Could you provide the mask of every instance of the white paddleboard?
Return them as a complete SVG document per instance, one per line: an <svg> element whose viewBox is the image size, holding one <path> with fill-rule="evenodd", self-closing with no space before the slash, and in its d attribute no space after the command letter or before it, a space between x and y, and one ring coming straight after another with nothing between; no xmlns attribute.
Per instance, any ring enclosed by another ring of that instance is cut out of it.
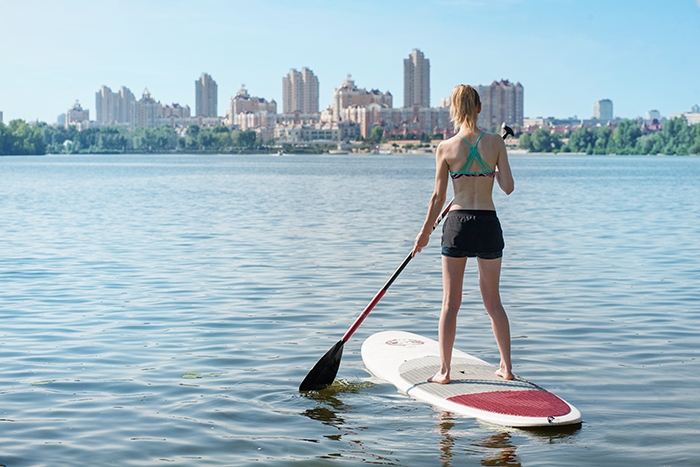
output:
<svg viewBox="0 0 700 467"><path fill-rule="evenodd" d="M445 385L425 381L437 372L440 366L439 347L436 341L416 334L400 331L385 331L370 336L362 345L361 354L367 369L376 376L392 383L401 391L414 398L444 410L474 418L490 424L512 427L543 427L576 424L581 422L581 414L575 407L557 396L530 382L516 376L515 380L507 381L495 375L496 367L480 359L458 350L453 350L451 369L451 383Z"/></svg>

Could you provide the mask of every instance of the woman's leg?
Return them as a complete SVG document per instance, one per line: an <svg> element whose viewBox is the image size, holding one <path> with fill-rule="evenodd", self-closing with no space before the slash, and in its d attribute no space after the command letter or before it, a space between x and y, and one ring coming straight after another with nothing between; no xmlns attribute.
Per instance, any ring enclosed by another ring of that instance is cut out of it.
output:
<svg viewBox="0 0 700 467"><path fill-rule="evenodd" d="M515 378L512 372L510 340L509 321L500 299L499 287L501 264L501 258L488 260L479 258L477 260L479 268L479 283L484 305L491 319L493 330L501 357L500 368L496 371L496 375L500 376L507 380Z"/></svg>
<svg viewBox="0 0 700 467"><path fill-rule="evenodd" d="M461 304L464 273L467 258L458 258L442 256L443 288L443 300L441 313L439 323L439 340L441 363L440 371L430 378L428 378L428 381L446 384L450 382L450 369L452 350L455 338L457 314Z"/></svg>

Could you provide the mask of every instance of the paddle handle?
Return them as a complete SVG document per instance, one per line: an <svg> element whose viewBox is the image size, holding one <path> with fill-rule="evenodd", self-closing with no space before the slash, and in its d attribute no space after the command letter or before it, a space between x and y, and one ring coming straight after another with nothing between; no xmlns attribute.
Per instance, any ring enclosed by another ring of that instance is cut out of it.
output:
<svg viewBox="0 0 700 467"><path fill-rule="evenodd" d="M413 257L413 249L411 251L398 268L382 288L378 292L345 334L341 340L346 343L359 327L372 310L385 294L388 289L393 283L399 275L406 267ZM454 197L446 207L434 223L433 232L449 211L454 201Z"/></svg>

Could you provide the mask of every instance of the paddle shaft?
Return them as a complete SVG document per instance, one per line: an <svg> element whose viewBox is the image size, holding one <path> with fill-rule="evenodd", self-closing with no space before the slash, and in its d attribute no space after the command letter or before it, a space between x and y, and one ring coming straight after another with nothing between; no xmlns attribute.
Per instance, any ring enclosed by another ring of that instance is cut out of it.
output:
<svg viewBox="0 0 700 467"><path fill-rule="evenodd" d="M372 310L385 294L388 289L393 283L399 275L405 268L414 256L412 250L382 288L378 292L345 334L341 340L346 343L359 327ZM455 199L452 199L434 223L433 227L433 231L447 214Z"/></svg>

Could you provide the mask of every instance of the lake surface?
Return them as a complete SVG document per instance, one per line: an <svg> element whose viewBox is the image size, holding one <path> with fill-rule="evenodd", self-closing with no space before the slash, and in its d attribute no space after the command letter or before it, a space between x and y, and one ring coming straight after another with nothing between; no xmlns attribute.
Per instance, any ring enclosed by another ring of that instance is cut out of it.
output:
<svg viewBox="0 0 700 467"><path fill-rule="evenodd" d="M583 412L581 427L537 431L498 428L443 412L409 398L365 371L359 352L363 339L380 330L401 329L435 338L442 291L438 232L424 252L415 258L345 347L336 389L300 395L298 385L315 363L343 334L408 253L426 213L435 167L431 156L247 156L129 155L119 156L0 157L0 462L8 467L72 465L180 466L325 465L559 466L564 465L697 466L700 429L700 157L512 156L516 192L507 197L497 190L494 196L507 241L500 289L510 319L515 373L557 393ZM498 352L478 291L475 262L469 262L455 347L497 364Z"/></svg>

